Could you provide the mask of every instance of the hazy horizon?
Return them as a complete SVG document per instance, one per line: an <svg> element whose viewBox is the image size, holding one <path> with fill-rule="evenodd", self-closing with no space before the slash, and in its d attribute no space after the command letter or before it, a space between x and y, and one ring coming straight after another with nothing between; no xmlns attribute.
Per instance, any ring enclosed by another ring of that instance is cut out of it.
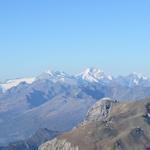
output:
<svg viewBox="0 0 150 150"><path fill-rule="evenodd" d="M142 76L144 76L150 78L150 76L147 75L142 73L143 72L139 72L133 71L134 72L129 72L126 74L113 74L109 72L107 72L104 70L100 68L94 67L86 67L88 68L83 68L83 69L76 72L68 72L64 70L58 70L51 68L50 68L46 70L44 70L40 72L33 74L25 76L16 76L9 78L5 78L1 80L0 79L0 83L1 81L2 83L7 81L10 80L24 78L30 78L37 77L41 74L49 71L56 72L57 72L57 71L66 73L70 75L77 75L81 73L87 69L98 69L103 72L107 75L109 76L110 75L114 77L123 76L127 76L132 74L136 74Z"/></svg>

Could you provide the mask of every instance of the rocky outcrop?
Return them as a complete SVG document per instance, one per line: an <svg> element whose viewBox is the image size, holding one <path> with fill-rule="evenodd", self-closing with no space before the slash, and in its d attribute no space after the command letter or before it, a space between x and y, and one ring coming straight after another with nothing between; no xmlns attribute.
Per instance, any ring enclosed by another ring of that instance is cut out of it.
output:
<svg viewBox="0 0 150 150"><path fill-rule="evenodd" d="M148 124L150 124L150 104L149 102L146 106L146 111L145 116L144 116L146 121L147 121Z"/></svg>
<svg viewBox="0 0 150 150"><path fill-rule="evenodd" d="M88 112L85 121L78 125L79 126L83 126L89 123L93 122L102 121L106 121L113 106L114 105L118 103L116 100L113 100L109 98L104 98L98 101L90 108ZM39 147L39 150L77 150L79 149L78 146L73 146L70 142L65 139L61 139L55 138L56 139L47 142L43 144ZM76 129L75 127L74 129Z"/></svg>
<svg viewBox="0 0 150 150"><path fill-rule="evenodd" d="M113 105L119 103L115 100L113 100L109 98L105 98L101 99L102 100L96 102L91 108L91 109L88 111L87 116L85 121L87 122L100 121L105 121L107 118L113 106Z"/></svg>
<svg viewBox="0 0 150 150"><path fill-rule="evenodd" d="M71 131L60 136L56 139L48 142L42 145L38 150L75 150L71 148L75 148L78 150L150 150L150 115L149 117L150 111L150 99L141 101L131 102L123 102L119 103L110 99L104 99L97 102L89 111L85 122L81 125Z"/></svg>
<svg viewBox="0 0 150 150"><path fill-rule="evenodd" d="M63 140L59 140L56 138L51 141L47 142L39 147L39 150L79 150L78 147L79 146L73 146L71 143L64 139Z"/></svg>

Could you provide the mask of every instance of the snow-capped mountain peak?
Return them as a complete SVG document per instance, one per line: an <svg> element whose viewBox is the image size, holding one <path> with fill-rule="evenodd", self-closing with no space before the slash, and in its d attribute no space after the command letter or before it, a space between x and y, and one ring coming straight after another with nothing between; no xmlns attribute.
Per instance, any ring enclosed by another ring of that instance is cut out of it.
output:
<svg viewBox="0 0 150 150"><path fill-rule="evenodd" d="M80 77L84 80L91 82L99 82L99 81L104 79L105 81L105 79L110 80L112 80L112 77L110 76L106 76L104 72L102 70L95 68L88 68L86 69L81 73L78 75Z"/></svg>
<svg viewBox="0 0 150 150"><path fill-rule="evenodd" d="M0 84L0 85L3 90L4 91L8 90L14 87L19 85L20 83L25 82L29 84L32 84L35 80L35 78L33 77L31 78L21 78L10 80L7 81L7 82Z"/></svg>
<svg viewBox="0 0 150 150"><path fill-rule="evenodd" d="M53 75L53 71L49 70L48 70L43 73L48 74L51 76Z"/></svg>
<svg viewBox="0 0 150 150"><path fill-rule="evenodd" d="M44 72L46 73L44 74L46 74L52 77L62 77L63 75L63 77L68 75L64 72L56 71L48 70Z"/></svg>
<svg viewBox="0 0 150 150"><path fill-rule="evenodd" d="M133 72L133 73L128 76L127 78L129 82L129 86L136 86L140 84L140 85L144 85L147 84L148 78L143 75L140 73Z"/></svg>
<svg viewBox="0 0 150 150"><path fill-rule="evenodd" d="M129 87L140 86L145 87L149 86L150 82L149 78L145 76L140 73L132 72L134 73L132 73L127 76L120 76L117 78L117 82L120 84L125 85Z"/></svg>
<svg viewBox="0 0 150 150"><path fill-rule="evenodd" d="M141 73L134 72L130 75L132 76L139 79L147 80L148 78Z"/></svg>
<svg viewBox="0 0 150 150"><path fill-rule="evenodd" d="M59 71L55 71L49 70L47 71L46 71L38 76L36 79L37 80L49 80L55 83L56 82L66 82L64 81L69 82L67 81L73 79L72 78L72 76L67 74L67 73Z"/></svg>

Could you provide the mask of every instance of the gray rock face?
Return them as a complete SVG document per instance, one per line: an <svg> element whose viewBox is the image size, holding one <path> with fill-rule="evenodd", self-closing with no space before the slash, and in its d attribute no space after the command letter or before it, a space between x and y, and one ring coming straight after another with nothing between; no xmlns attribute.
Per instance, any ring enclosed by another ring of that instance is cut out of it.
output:
<svg viewBox="0 0 150 150"><path fill-rule="evenodd" d="M78 146L74 146L69 142L64 139L65 140L59 140L56 138L52 140L48 142L47 142L40 146L38 150L79 150Z"/></svg>
<svg viewBox="0 0 150 150"><path fill-rule="evenodd" d="M86 120L87 122L100 121L105 121L107 118L113 106L113 105L117 103L118 102L109 98L105 98L101 99L102 100L96 102L91 108L88 112L87 115Z"/></svg>
<svg viewBox="0 0 150 150"><path fill-rule="evenodd" d="M150 123L150 104L149 102L146 106L146 112L144 116L145 120L149 125Z"/></svg>

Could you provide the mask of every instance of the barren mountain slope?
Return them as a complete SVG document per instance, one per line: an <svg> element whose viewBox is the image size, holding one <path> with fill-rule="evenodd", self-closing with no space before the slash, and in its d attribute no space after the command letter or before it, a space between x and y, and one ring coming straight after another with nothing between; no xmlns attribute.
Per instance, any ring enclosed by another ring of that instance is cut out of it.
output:
<svg viewBox="0 0 150 150"><path fill-rule="evenodd" d="M96 150L150 150L150 99L148 100L133 102L122 103L114 102L107 102L111 100L103 100L98 102L91 108L90 112L93 112L97 115L90 114L84 123L81 124L70 132L58 137L58 138L48 142L40 146L39 150ZM92 115L96 119L89 119ZM98 109L94 111L93 108ZM99 120L98 115L100 118Z"/></svg>

